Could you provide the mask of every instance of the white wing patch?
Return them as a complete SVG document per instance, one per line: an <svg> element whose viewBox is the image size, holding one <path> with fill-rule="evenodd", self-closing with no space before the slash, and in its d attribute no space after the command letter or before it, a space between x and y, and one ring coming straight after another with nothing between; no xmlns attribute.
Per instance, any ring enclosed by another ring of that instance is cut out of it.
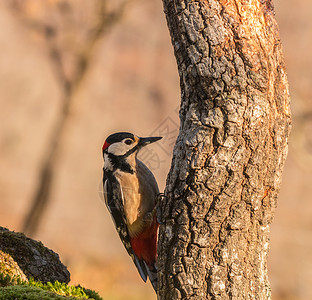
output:
<svg viewBox="0 0 312 300"><path fill-rule="evenodd" d="M122 199L121 198L122 202L123 208L125 204L124 198L124 195L122 185L121 186L120 181L117 177L117 179L119 183L120 188L120 192Z"/></svg>
<svg viewBox="0 0 312 300"><path fill-rule="evenodd" d="M104 201L106 206L110 213L110 214L112 213L110 208L108 204L107 188L107 182L109 181L105 180L103 193L104 195Z"/></svg>

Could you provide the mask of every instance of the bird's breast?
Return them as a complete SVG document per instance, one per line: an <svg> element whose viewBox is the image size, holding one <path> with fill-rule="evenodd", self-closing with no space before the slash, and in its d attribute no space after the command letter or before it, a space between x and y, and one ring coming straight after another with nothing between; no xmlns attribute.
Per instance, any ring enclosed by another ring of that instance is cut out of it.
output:
<svg viewBox="0 0 312 300"><path fill-rule="evenodd" d="M142 226L140 220L140 216L145 212L142 212L142 199L143 195L140 193L139 186L139 181L137 177L133 174L122 172L117 171L116 176L120 182L124 205L124 211L127 221L127 225L131 236L136 234L139 230L140 231Z"/></svg>
<svg viewBox="0 0 312 300"><path fill-rule="evenodd" d="M128 229L131 237L136 236L141 233L144 228L151 225L153 217L156 198L159 192L157 183L152 173L141 161L137 160L135 166L136 164L135 172L133 173L124 172L118 169L115 174L119 181L122 190L124 211L127 221Z"/></svg>

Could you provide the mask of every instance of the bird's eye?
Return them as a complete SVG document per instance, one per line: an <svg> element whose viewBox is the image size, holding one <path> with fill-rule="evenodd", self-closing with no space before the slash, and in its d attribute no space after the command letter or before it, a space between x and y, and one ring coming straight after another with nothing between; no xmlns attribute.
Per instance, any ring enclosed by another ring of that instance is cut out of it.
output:
<svg viewBox="0 0 312 300"><path fill-rule="evenodd" d="M130 145L134 142L130 139L126 139L124 142L125 144Z"/></svg>

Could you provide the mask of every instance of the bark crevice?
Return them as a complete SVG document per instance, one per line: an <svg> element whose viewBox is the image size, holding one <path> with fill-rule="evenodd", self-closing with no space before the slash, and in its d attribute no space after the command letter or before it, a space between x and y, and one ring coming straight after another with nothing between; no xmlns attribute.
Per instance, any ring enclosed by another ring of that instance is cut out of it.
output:
<svg viewBox="0 0 312 300"><path fill-rule="evenodd" d="M287 151L287 143L290 127L289 96L285 69L277 27L270 1L254 0L209 0L201 1L163 0L165 12L179 71L181 92L180 131L173 154L172 166L167 179L166 200L161 206L164 224L160 226L159 251L160 288L158 299L270 299L266 264L269 235L269 225L272 221L281 179L281 174Z"/></svg>

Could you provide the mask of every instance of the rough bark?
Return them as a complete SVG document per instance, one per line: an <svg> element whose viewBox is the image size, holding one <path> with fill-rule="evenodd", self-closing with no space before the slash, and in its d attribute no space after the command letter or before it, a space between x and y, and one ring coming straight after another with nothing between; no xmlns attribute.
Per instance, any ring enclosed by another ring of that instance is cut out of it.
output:
<svg viewBox="0 0 312 300"><path fill-rule="evenodd" d="M159 282L158 299L271 299L267 271L267 258L269 247L269 226L272 220L280 186L283 167L287 152L287 141L290 129L289 91L277 25L271 0L163 0L164 8L177 62L181 86L180 131L174 150L172 165L167 181L164 199L160 205L162 222L158 246Z"/></svg>
<svg viewBox="0 0 312 300"><path fill-rule="evenodd" d="M70 280L70 274L66 267L60 261L58 254L47 248L40 242L36 241L25 236L24 234L10 231L6 228L0 227L0 251L4 253L13 259L24 274L26 275L27 279L32 278L38 281L42 281L43 283L56 281L68 283ZM0 257L0 264L5 263L4 258ZM25 279L22 276L21 279Z"/></svg>

